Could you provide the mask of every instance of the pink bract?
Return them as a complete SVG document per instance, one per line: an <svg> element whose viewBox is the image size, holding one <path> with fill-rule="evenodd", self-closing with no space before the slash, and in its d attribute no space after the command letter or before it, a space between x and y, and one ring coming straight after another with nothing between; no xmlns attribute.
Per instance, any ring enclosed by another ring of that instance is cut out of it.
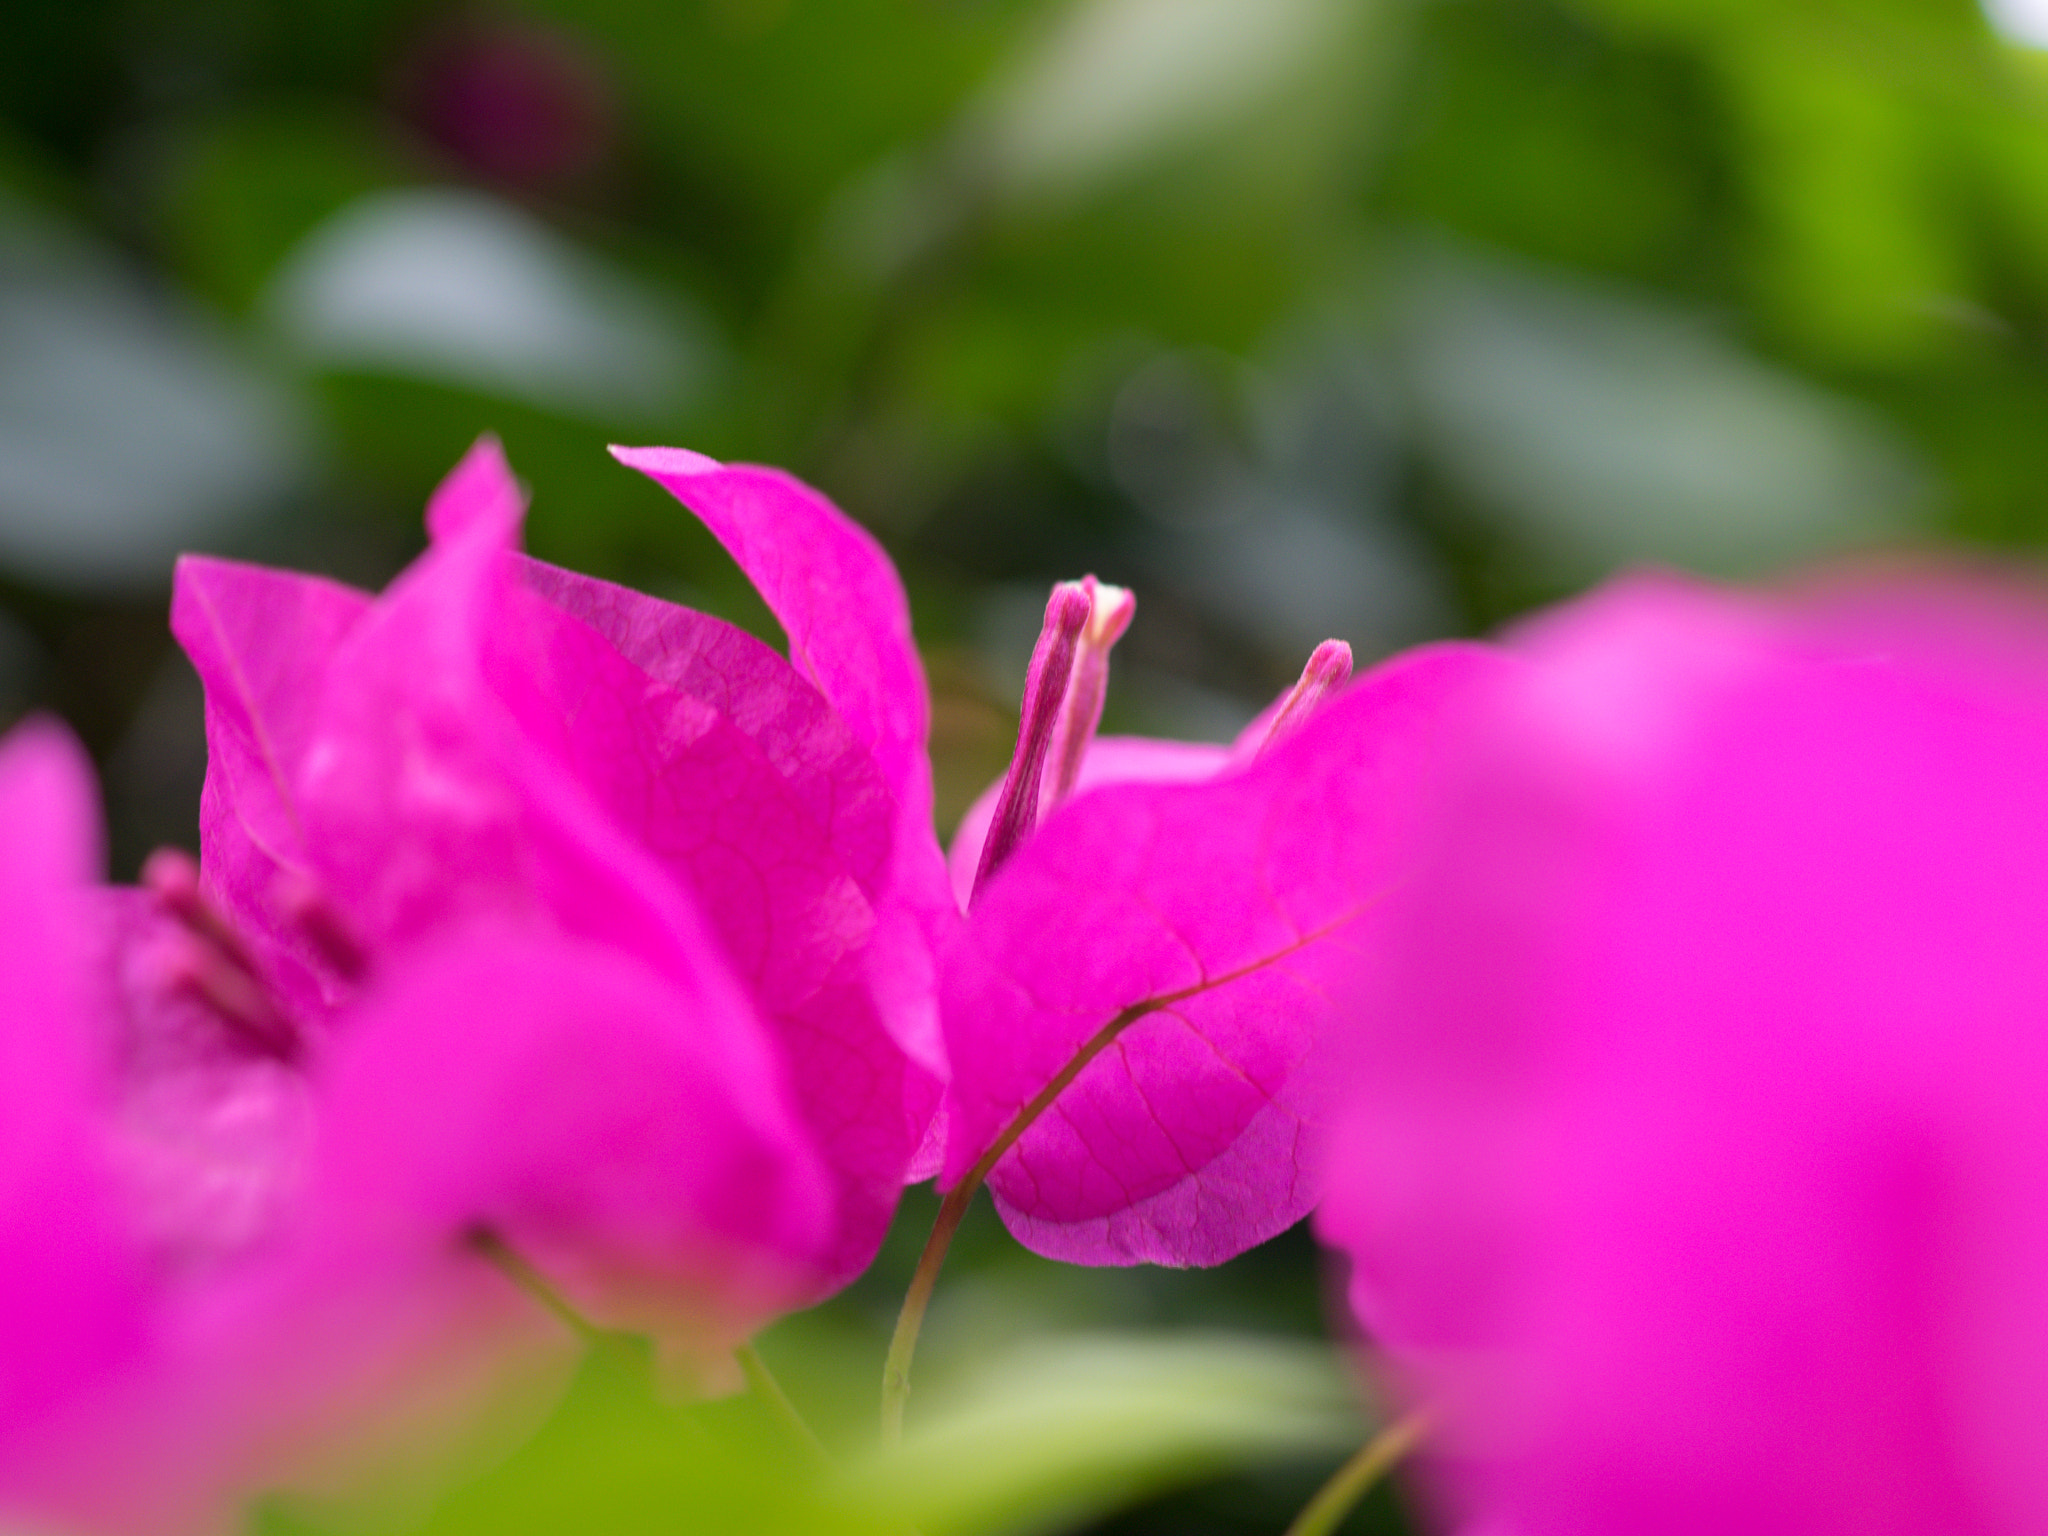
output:
<svg viewBox="0 0 2048 1536"><path fill-rule="evenodd" d="M1270 710L1235 748L1113 739L1096 742L1082 761L1071 798L1051 809L992 870L981 849L990 826L1010 817L1017 771L970 812L951 855L955 892L973 908L946 951L942 1000L953 1078L946 1097L943 1184L956 1184L994 1153L1027 1106L1043 1107L988 1172L989 1187L1010 1230L1036 1252L1082 1264L1216 1264L1276 1234L1306 1214L1319 1196L1333 990L1376 944L1382 899L1403 873L1397 857L1440 709L1495 662L1481 647L1446 646L1409 654L1322 703L1319 673L1299 727L1269 742ZM1025 736L1032 734L1035 691L1062 659L1044 650L1027 691Z"/></svg>
<svg viewBox="0 0 2048 1536"><path fill-rule="evenodd" d="M1501 678L1455 733L1414 886L1395 911L1388 967L1359 994L1356 1085L1319 1230L1351 1262L1350 1298L1402 1397L1434 1414L1427 1482L1444 1526L1533 1536L1825 1531L2020 1533L2048 1529L2048 1312L2048 963L2039 928L2048 906L2048 601L1957 573L1863 577L1780 597L1729 596L1658 579L1627 582L1541 619L1518 638L1528 670Z"/></svg>
<svg viewBox="0 0 2048 1536"><path fill-rule="evenodd" d="M8 1256L0 1269L0 1513L51 1498L55 1479L48 1463L62 1423L74 1417L102 1379L119 1372L147 1348L143 1277L125 1243L99 1118L100 1048L89 1031L90 885L101 855L90 770L76 744L53 724L31 721L0 742L0 912L10 947L0 971L0 1249Z"/></svg>
<svg viewBox="0 0 2048 1536"><path fill-rule="evenodd" d="M786 1255L810 1275L810 1298L841 1286L872 1258L936 1098L930 943L923 920L941 886L935 844L908 839L905 805L929 807L922 686L894 573L872 541L811 493L769 473L695 463L691 485L789 623L801 671L723 622L524 558L516 548L524 501L494 444L481 444L450 477L429 508L430 549L377 600L313 579L205 560L182 563L173 623L208 684L211 767L202 833L207 889L256 933L271 970L314 1028L355 990L352 965L374 976L423 944L496 924L540 928L633 956L693 997L707 1065L768 1104L789 1097L839 1187L826 1230L808 1253ZM808 593L805 561L829 560L833 603ZM289 663L273 656L280 627L298 648ZM753 499L734 512L733 485Z"/></svg>
<svg viewBox="0 0 2048 1536"><path fill-rule="evenodd" d="M171 1532L211 1529L250 1492L291 1477L300 1454L360 1433L421 1386L488 1381L564 1348L564 1331L505 1275L492 1246L517 1254L595 1320L653 1330L710 1355L808 1293L833 1214L831 1187L774 1074L736 1070L725 1036L753 1017L719 1023L739 995L698 990L632 956L499 917L386 958L314 1037L255 1032L218 1002L256 984L235 934L192 899L174 860L153 859L149 891L104 891L89 884L100 853L89 769L61 730L32 723L0 744L0 905L18 942L0 970L0 1221L7 1252L0 1292L0 1522L78 1531Z"/></svg>
<svg viewBox="0 0 2048 1536"><path fill-rule="evenodd" d="M931 771L927 750L930 709L924 671L912 637L907 599L891 561L874 539L818 492L777 469L743 465L727 466L687 450L614 448L615 457L659 483L702 520L757 588L789 639L791 664L817 688L872 759L894 801L889 861L874 891L876 926L870 946L870 978L893 1036L928 1077L917 1089L917 1102L928 1112L946 1067L936 1008L933 952L954 917L933 828Z"/></svg>

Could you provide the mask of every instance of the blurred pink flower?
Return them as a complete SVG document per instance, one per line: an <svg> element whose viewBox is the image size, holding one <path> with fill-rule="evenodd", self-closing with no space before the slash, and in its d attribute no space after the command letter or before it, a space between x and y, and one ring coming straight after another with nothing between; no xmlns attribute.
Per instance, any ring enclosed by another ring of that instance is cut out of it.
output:
<svg viewBox="0 0 2048 1536"><path fill-rule="evenodd" d="M593 1314L716 1350L802 1297L831 1211L820 1160L767 1070L741 1071L719 1039L753 1018L737 988L694 990L638 959L522 923L487 921L380 970L319 1034L270 991L241 937L201 893L189 859L157 855L144 892L95 889L98 840L89 769L61 730L35 723L0 743L0 904L17 944L0 970L0 1494L0 1523L125 1532L209 1529L253 1489L292 1479L298 1457L358 1432L420 1387L456 1390L563 1354L568 1335L502 1271L492 1252L510 1250Z"/></svg>
<svg viewBox="0 0 2048 1536"><path fill-rule="evenodd" d="M786 1226L779 1255L802 1277L789 1287L757 1290L762 1315L831 1292L867 1266L930 1117L938 1083L929 940L919 913L943 902L942 875L929 827L922 676L909 641L907 612L887 559L860 530L788 478L656 449L620 455L667 482L679 480L785 621L797 666L724 622L530 560L516 551L524 502L494 444L481 443L438 491L427 515L431 546L379 599L310 577L188 558L181 564L172 623L207 685L210 768L201 810L205 893L246 933L283 1010L319 1036L366 981L390 978L427 945L479 945L506 934L505 975L526 975L509 951L546 934L585 969L635 967L677 989L670 1011L687 1022L699 1071L741 1095L761 1124L786 1118L785 1098L822 1155L835 1189L823 1231L798 1239L802 1202L779 1209L767 1185L739 1185L727 1216ZM450 1034L440 1021L408 1028L389 1009L391 1081L453 1073L464 1052L573 1037L590 1013L563 970L555 994L521 1010L477 958L475 1001ZM476 1083L533 1065L474 1061ZM437 1156L458 1157L460 1138L436 1140ZM386 1113L362 1073L372 1118Z"/></svg>
<svg viewBox="0 0 2048 1536"><path fill-rule="evenodd" d="M125 1244L96 1102L97 1044L86 1022L91 1000L90 884L102 854L90 771L78 746L57 726L31 721L0 742L0 918L10 942L0 967L0 1250L7 1257L0 1265L0 1512L9 1512L45 1480L43 1427L67 1415L94 1380L121 1369L144 1347L143 1279Z"/></svg>
<svg viewBox="0 0 2048 1536"><path fill-rule="evenodd" d="M1777 597L1729 596L1653 578L1625 582L1537 621L1518 637L1526 670L1499 678L1461 724L1416 866L1425 871L1394 912L1389 964L1358 1003L1358 1079L1319 1230L1351 1262L1350 1300L1403 1396L1434 1413L1428 1487L1447 1526L1517 1536L1846 1531L2028 1533L2048 1529L2048 969L2048 608L2039 596L1956 575L1869 577Z"/></svg>
<svg viewBox="0 0 2048 1536"><path fill-rule="evenodd" d="M1397 659L1346 689L1351 655L1336 642L1319 648L1298 684L1230 746L1095 737L1110 647L1132 617L1130 594L1088 580L1056 587L1026 690L1017 757L1007 778L969 812L951 854L956 891L972 912L947 947L941 1000L953 1075L945 1103L943 1184L954 1185L998 1150L1021 1110L1056 1094L989 1171L989 1187L1008 1226L1031 1249L1083 1264L1217 1264L1297 1222L1318 1200L1332 990L1376 940L1379 903L1401 872L1391 856L1429 758L1431 723L1447 701L1493 664L1477 646L1435 646Z"/></svg>

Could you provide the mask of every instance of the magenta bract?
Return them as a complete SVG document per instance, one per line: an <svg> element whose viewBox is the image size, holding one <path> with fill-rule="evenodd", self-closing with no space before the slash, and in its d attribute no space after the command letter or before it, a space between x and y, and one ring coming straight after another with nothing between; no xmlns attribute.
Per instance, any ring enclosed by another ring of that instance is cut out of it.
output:
<svg viewBox="0 0 2048 1536"><path fill-rule="evenodd" d="M1403 872L1396 858L1438 710L1493 661L1480 647L1448 646L1408 655L1333 698L1264 751L1269 713L1236 749L1164 742L1100 741L1083 761L1072 799L1052 810L978 886L982 836L1009 797L971 811L952 856L956 893L973 896L969 920L946 951L942 999L954 1077L946 1098L944 1184L963 1179L1027 1107L1053 1089L1056 1094L991 1170L988 1183L1007 1224L1034 1251L1081 1264L1216 1264L1276 1234L1308 1212L1319 1196L1332 990L1374 943L1382 899Z"/></svg>
<svg viewBox="0 0 2048 1536"><path fill-rule="evenodd" d="M2048 965L2038 929L2048 906L2048 603L2039 595L1941 573L1870 578L1774 599L1726 596L1667 581L1629 581L1538 621L1518 639L1527 671L1500 679L1454 735L1414 886L1394 910L1387 966L1358 997L1357 1082L1319 1229L1350 1261L1352 1303L1404 1396L1434 1414L1430 1485L1447 1528L1549 1533L2033 1532L2048 1527L2048 1313Z"/></svg>
<svg viewBox="0 0 2048 1536"><path fill-rule="evenodd" d="M432 548L375 601L310 579L194 559L182 563L173 623L206 680L213 742L203 846L208 891L258 933L263 954L312 1030L360 985L421 947L489 928L550 932L629 955L679 988L702 1044L702 1066L746 1090L771 1120L785 1094L839 1187L825 1230L808 1251L785 1253L820 1296L860 1272L876 1248L933 1104L930 942L917 915L940 884L935 846L904 852L904 798L929 805L920 679L907 639L871 665L834 656L810 668L835 697L730 625L526 559L515 548L524 502L494 445L483 444L453 473L428 510ZM814 497L743 546L772 570L777 550L840 551L836 574L902 616L892 570L859 531ZM872 686L871 670L907 659L911 704ZM290 665L273 658L280 615L301 652ZM762 474L710 468L698 475L705 486ZM888 615L868 649L887 652Z"/></svg>
<svg viewBox="0 0 2048 1536"><path fill-rule="evenodd" d="M0 1250L7 1258L0 1266L0 1515L47 1501L62 1487L62 1470L51 1466L66 1423L105 1378L118 1373L146 1348L145 1281L125 1241L101 1110L105 1043L90 1030L90 885L101 856L91 773L77 744L56 726L32 721L0 742L0 919L8 936L8 954L0 969Z"/></svg>
<svg viewBox="0 0 2048 1536"><path fill-rule="evenodd" d="M769 1315L800 1303L815 1279L808 1263L833 1217L831 1188L802 1129L758 1081L733 1075L716 1034L701 1027L711 1008L638 960L610 948L541 933L483 933L428 951L364 997L324 1066L321 1151L308 1174L299 1213L273 1241L278 1251L261 1286L272 1314L281 1295L314 1314L380 1306L396 1319L446 1310L448 1288L491 1304L520 1299L504 1275L480 1259L501 1245L594 1323L702 1344L712 1357ZM311 1294L337 1273L351 1273L361 1294L339 1303ZM433 1084L430 1110L394 1085Z"/></svg>
<svg viewBox="0 0 2048 1536"><path fill-rule="evenodd" d="M208 894L262 952L267 972L297 1014L315 1018L340 1000L344 986L286 908L295 890L311 891L312 870L296 784L317 724L321 677L336 648L373 605L370 596L325 580L205 559L185 559L179 566L172 625L206 687L208 769L201 797L200 832Z"/></svg>
<svg viewBox="0 0 2048 1536"><path fill-rule="evenodd" d="M789 636L792 663L838 711L858 741L871 752L898 803L899 849L908 864L918 849L930 846L930 770L926 752L930 708L922 668L912 638L907 602L892 564L873 538L814 490L780 471L754 466L726 466L687 450L616 448L613 456L663 485L706 524L752 581Z"/></svg>
<svg viewBox="0 0 2048 1536"><path fill-rule="evenodd" d="M89 770L56 728L31 724L0 745L0 845L10 877L0 902L19 942L0 971L0 1232L8 1251L0 1292L0 1519L38 1528L150 1532L212 1529L243 1496L290 1474L297 1452L373 1423L391 1394L498 1370L565 1342L557 1325L507 1278L488 1245L514 1253L594 1320L650 1329L708 1355L810 1294L836 1218L832 1186L761 1041L746 1071L730 1040L758 1024L737 986L697 991L634 956L500 917L388 952L316 1033L266 986L261 968L176 856L154 858L146 891L97 891L88 882L99 852Z"/></svg>
<svg viewBox="0 0 2048 1536"><path fill-rule="evenodd" d="M869 978L892 1035L927 1076L912 1084L913 1098L927 1119L945 1063L936 1010L933 949L954 920L933 827L931 772L927 749L930 709L925 676L912 636L907 600L892 563L873 538L816 491L778 470L748 465L725 466L687 450L614 448L615 457L658 482L700 518L738 562L787 633L793 667L814 685L872 759L894 803L889 863L871 893L877 922L869 946Z"/></svg>

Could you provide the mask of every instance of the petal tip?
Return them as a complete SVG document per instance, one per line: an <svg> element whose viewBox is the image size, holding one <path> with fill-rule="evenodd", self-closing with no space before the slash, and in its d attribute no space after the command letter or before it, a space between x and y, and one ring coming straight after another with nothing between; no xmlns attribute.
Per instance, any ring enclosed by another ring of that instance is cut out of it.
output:
<svg viewBox="0 0 2048 1536"><path fill-rule="evenodd" d="M693 476L721 471L727 467L722 462L692 450L668 447L634 447L614 444L608 446L608 451L618 462L647 474L657 476Z"/></svg>
<svg viewBox="0 0 2048 1536"><path fill-rule="evenodd" d="M525 514L525 498L495 433L482 433L429 498L425 521L430 540L437 543L457 536L473 526L488 525L507 537L514 535Z"/></svg>

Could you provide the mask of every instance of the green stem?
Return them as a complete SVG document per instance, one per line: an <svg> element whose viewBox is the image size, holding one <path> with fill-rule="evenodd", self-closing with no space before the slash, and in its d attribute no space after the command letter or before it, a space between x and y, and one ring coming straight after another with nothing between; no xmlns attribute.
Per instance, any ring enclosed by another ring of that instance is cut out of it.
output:
<svg viewBox="0 0 2048 1536"><path fill-rule="evenodd" d="M490 1228L478 1226L465 1233L465 1240L472 1249L501 1272L515 1286L585 1342L593 1341L604 1331L582 1316L538 1270Z"/></svg>
<svg viewBox="0 0 2048 1536"><path fill-rule="evenodd" d="M830 1455L822 1441L812 1429L758 1352L751 1340L736 1347L735 1356L752 1392L784 1426L792 1439L802 1446L814 1462L821 1466L830 1466Z"/></svg>
<svg viewBox="0 0 2048 1536"><path fill-rule="evenodd" d="M909 1371L927 1307L947 1250L975 1194L995 1166L1044 1110L1130 1023L1172 999L1154 999L1123 1010L1086 1042L1060 1072L1010 1121L959 1183L945 1196L932 1231L921 1254L897 1322L885 1362L882 1395L882 1440L885 1447L900 1444L905 1407L909 1393Z"/></svg>
<svg viewBox="0 0 2048 1536"><path fill-rule="evenodd" d="M1287 1529L1284 1536L1330 1536L1349 1512L1382 1475L1411 1451L1427 1427L1423 1414L1411 1414L1385 1427L1341 1466L1307 1504Z"/></svg>
<svg viewBox="0 0 2048 1536"><path fill-rule="evenodd" d="M942 1202L940 1212L915 1269L886 1358L882 1391L882 1440L885 1447L899 1444L909 1388L909 1369L939 1268L974 1195L998 1163L1045 1110L1130 1025L1149 1014L1251 974L1329 934L1358 915L1355 910L1269 955L1263 956L1231 972L1171 993L1152 997L1122 1009L1082 1045L1054 1077L1022 1107Z"/></svg>
<svg viewBox="0 0 2048 1536"><path fill-rule="evenodd" d="M923 1321L942 1262L980 1181L971 1175L944 1198L935 1225L923 1248L904 1301L885 1361L882 1395L882 1441L887 1447L900 1443L909 1387L909 1371Z"/></svg>

